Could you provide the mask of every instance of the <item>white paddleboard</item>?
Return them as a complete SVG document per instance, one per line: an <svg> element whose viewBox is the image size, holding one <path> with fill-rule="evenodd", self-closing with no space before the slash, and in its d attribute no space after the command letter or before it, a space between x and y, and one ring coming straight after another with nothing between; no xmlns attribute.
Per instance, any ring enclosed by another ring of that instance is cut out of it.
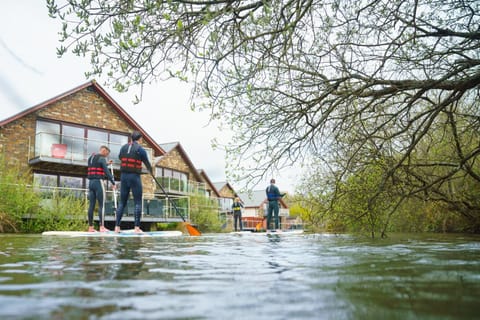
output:
<svg viewBox="0 0 480 320"><path fill-rule="evenodd" d="M251 235L294 235L303 234L305 230L300 229L296 229L294 230L286 230L264 231L263 232L259 231L260 232L252 231L236 231L230 233L232 234Z"/></svg>
<svg viewBox="0 0 480 320"><path fill-rule="evenodd" d="M153 231L149 232L145 231L142 233L136 233L132 230L123 230L119 233L113 232L114 231L102 232L97 232L75 231L46 231L41 234L47 236L54 236L77 237L172 237L181 236L184 234L180 231Z"/></svg>

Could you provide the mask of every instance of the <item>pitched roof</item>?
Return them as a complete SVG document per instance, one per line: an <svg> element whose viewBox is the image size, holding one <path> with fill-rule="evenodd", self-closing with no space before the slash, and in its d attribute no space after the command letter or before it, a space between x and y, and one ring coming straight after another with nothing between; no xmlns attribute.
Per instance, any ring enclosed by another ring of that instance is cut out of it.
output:
<svg viewBox="0 0 480 320"><path fill-rule="evenodd" d="M213 184L218 191L220 192L221 189L225 187L226 187L232 191L235 197L239 195L237 193L234 189L228 182L214 182Z"/></svg>
<svg viewBox="0 0 480 320"><path fill-rule="evenodd" d="M167 153L173 150L179 143L180 142L172 142L170 143L161 143L160 145Z"/></svg>
<svg viewBox="0 0 480 320"><path fill-rule="evenodd" d="M226 182L215 182L213 183L215 187L219 190L223 188L226 184Z"/></svg>
<svg viewBox="0 0 480 320"><path fill-rule="evenodd" d="M56 96L32 107L26 109L12 116L0 121L0 127L12 122L32 113L47 107L52 104L62 99L87 88L92 87L100 96L104 98L115 111L118 112L123 119L136 130L142 133L144 141L152 147L156 156L165 154L165 152L143 129L110 95L94 80L85 83L77 87Z"/></svg>
<svg viewBox="0 0 480 320"><path fill-rule="evenodd" d="M221 196L215 186L211 181L206 173L203 169L199 169L198 171L200 175L204 178L205 181L215 193L216 197L221 197Z"/></svg>
<svg viewBox="0 0 480 320"><path fill-rule="evenodd" d="M265 192L261 192L260 190L256 190L258 191L253 191L249 192L239 193L239 197L243 203L245 207L259 207L264 201L266 197Z"/></svg>
<svg viewBox="0 0 480 320"><path fill-rule="evenodd" d="M183 158L189 167L192 168L192 172L196 175L196 177L199 181L203 181L202 177L190 159L182 146L179 142L172 142L168 143L164 143L160 144L161 148L166 151L165 155L171 152L175 149L177 149L180 154ZM155 160L158 162L160 158Z"/></svg>

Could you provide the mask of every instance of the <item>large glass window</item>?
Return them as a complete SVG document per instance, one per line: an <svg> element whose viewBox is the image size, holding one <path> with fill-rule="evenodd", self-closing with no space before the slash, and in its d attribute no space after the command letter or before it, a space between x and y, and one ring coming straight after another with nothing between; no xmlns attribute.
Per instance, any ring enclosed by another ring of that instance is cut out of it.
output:
<svg viewBox="0 0 480 320"><path fill-rule="evenodd" d="M58 185L58 176L56 175L46 174L34 173L34 185L37 186L50 188L57 187Z"/></svg>
<svg viewBox="0 0 480 320"><path fill-rule="evenodd" d="M101 130L58 122L43 120L38 120L36 126L36 137L35 152L36 156L54 156L52 151L55 146L66 149L67 154L62 156L74 160L86 160L92 153L96 153L101 145L106 145L111 149L110 159L117 163L119 163L118 156L121 146L128 142L128 134L111 133L105 130Z"/></svg>
<svg viewBox="0 0 480 320"><path fill-rule="evenodd" d="M84 147L85 142L84 135L85 129L80 127L65 125L63 125L62 130L62 143L67 144L67 158L78 160L83 160L85 152Z"/></svg>
<svg viewBox="0 0 480 320"><path fill-rule="evenodd" d="M87 154L88 156L92 154L93 153L98 153L99 148L101 145L105 145L108 144L108 132L89 129L87 133L88 134L87 139L88 137L87 144Z"/></svg>
<svg viewBox="0 0 480 320"><path fill-rule="evenodd" d="M70 194L70 191L74 195L79 198L84 194L84 191L82 190L83 186L84 179L80 177L64 176L59 176L59 186L66 189L61 190L67 194ZM66 192L67 190L68 188L68 192Z"/></svg>
<svg viewBox="0 0 480 320"><path fill-rule="evenodd" d="M128 143L128 137L125 135L123 135L111 133L110 136L109 143L110 141L109 145L108 145L111 151L110 155L110 159L112 159L115 163L119 163L120 161L118 158L119 153L121 148L124 144Z"/></svg>
<svg viewBox="0 0 480 320"><path fill-rule="evenodd" d="M60 144L60 124L51 122L37 121L36 126L36 132L35 155L40 156L51 156L51 151L53 144Z"/></svg>
<svg viewBox="0 0 480 320"><path fill-rule="evenodd" d="M156 167L156 177L159 177L163 185L170 190L186 192L188 183L188 176L186 173L166 168L160 168Z"/></svg>
<svg viewBox="0 0 480 320"><path fill-rule="evenodd" d="M79 198L83 197L85 192L84 190L85 186L85 178L82 177L68 176L54 174L34 173L34 184L36 188L40 189L43 198L51 198L55 193L64 195L68 195L72 194Z"/></svg>
<svg viewBox="0 0 480 320"><path fill-rule="evenodd" d="M219 204L221 208L221 210L225 212L229 212L232 210L233 200L234 199L228 198L220 198L219 200Z"/></svg>

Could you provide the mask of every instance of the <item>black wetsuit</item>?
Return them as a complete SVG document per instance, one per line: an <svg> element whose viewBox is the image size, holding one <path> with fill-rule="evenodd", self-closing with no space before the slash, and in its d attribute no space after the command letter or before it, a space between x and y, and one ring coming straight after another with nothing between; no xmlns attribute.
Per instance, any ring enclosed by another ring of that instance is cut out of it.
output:
<svg viewBox="0 0 480 320"><path fill-rule="evenodd" d="M120 202L117 209L116 222L116 227L120 226L124 210L125 209L131 189L134 201L134 223L135 227L140 227L141 222L142 204L142 197L143 189L141 179L142 162L144 163L148 170L152 173L152 168L145 150L138 142L134 141L133 143L129 143L123 146L120 151L119 156L121 163L121 175Z"/></svg>
<svg viewBox="0 0 480 320"><path fill-rule="evenodd" d="M114 179L111 173L109 172L105 158L105 157L100 154L94 154L89 157L88 162L88 168L87 177L89 180L89 190L88 197L89 201L88 216L88 222L89 226L93 226L93 213L95 206L96 202L98 202L98 207L99 219L100 225L103 225L104 219L104 212L106 192L105 191L105 178L112 182L113 186L115 184Z"/></svg>
<svg viewBox="0 0 480 320"><path fill-rule="evenodd" d="M234 222L234 228L236 232L239 225L239 228L241 232L243 230L242 223L241 218L242 220L242 210L241 212L243 205L239 202L234 202L232 205L233 214Z"/></svg>

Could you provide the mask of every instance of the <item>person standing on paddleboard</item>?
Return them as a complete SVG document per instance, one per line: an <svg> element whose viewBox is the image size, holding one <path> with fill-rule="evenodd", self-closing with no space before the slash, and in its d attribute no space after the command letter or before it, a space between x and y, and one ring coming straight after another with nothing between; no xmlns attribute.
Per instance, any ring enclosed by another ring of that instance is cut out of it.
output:
<svg viewBox="0 0 480 320"><path fill-rule="evenodd" d="M267 225L267 231L270 227L272 216L272 212L274 217L275 229L279 229L279 200L286 194L281 194L278 188L275 184L275 179L271 179L270 184L266 189L266 193L268 202Z"/></svg>
<svg viewBox="0 0 480 320"><path fill-rule="evenodd" d="M140 228L141 221L142 199L143 188L141 179L142 163L144 163L148 171L153 174L153 170L148 158L146 150L140 145L142 137L141 133L135 130L131 135L131 141L120 148L119 158L121 162L120 168L121 172L120 201L116 214L116 219L115 232L120 232L120 226L124 209L126 207L130 191L132 191L134 202L134 232L143 232Z"/></svg>
<svg viewBox="0 0 480 320"><path fill-rule="evenodd" d="M93 153L88 159L87 177L89 180L89 190L88 197L89 201L88 216L89 232L96 232L93 225L93 215L96 202L98 202L99 223L100 227L99 228L100 232L105 232L110 231L104 227L104 221L105 211L104 213L106 193L105 179L108 179L112 184L113 191L116 188L113 176L108 169L106 159L110 153L110 149L106 146L102 145L99 150L98 154Z"/></svg>
<svg viewBox="0 0 480 320"><path fill-rule="evenodd" d="M239 227L239 231L243 231L242 222L242 211L243 205L238 197L236 197L233 204L232 203L232 207L234 222L234 230L237 231L237 227Z"/></svg>

